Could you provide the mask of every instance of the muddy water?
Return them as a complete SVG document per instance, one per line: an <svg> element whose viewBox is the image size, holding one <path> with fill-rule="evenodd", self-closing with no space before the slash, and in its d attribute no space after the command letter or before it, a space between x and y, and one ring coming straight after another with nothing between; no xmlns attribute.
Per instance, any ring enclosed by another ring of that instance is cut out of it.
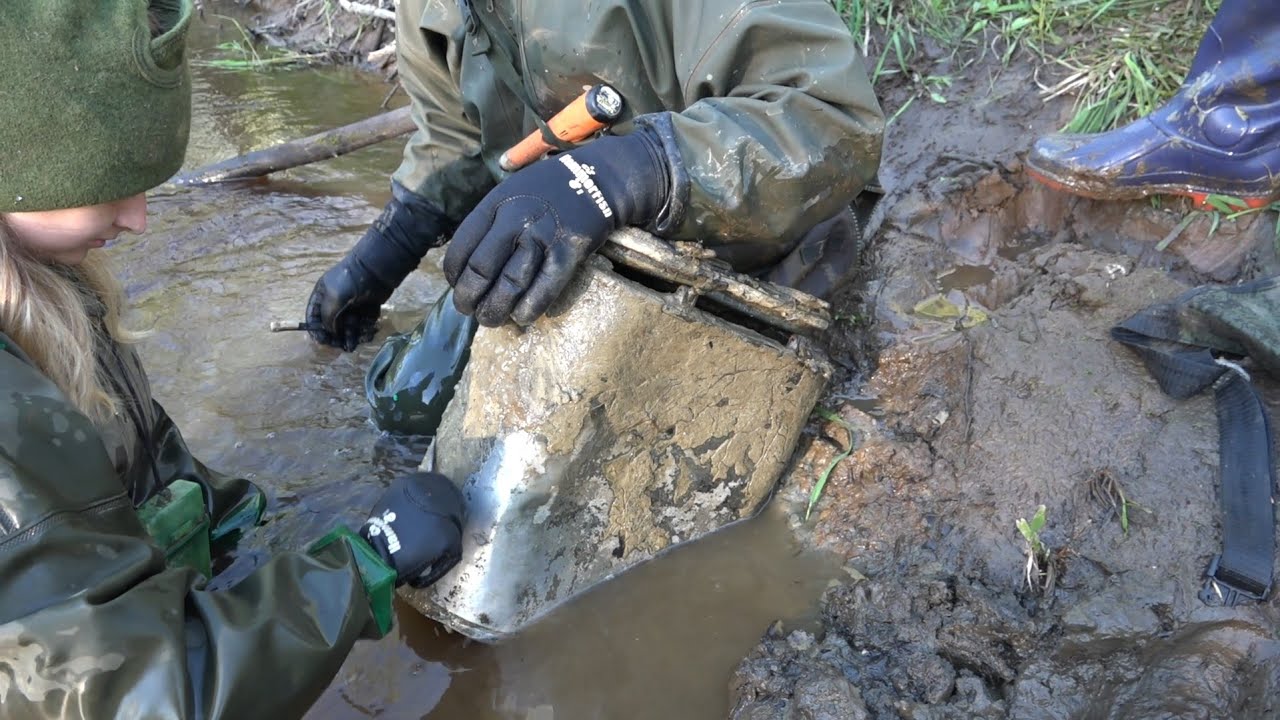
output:
<svg viewBox="0 0 1280 720"><path fill-rule="evenodd" d="M153 194L150 231L111 247L134 305L134 324L152 331L141 349L158 397L175 417L197 454L214 467L252 477L273 497L266 524L247 542L218 582L235 582L273 550L299 547L339 522L356 523L392 477L417 465L423 445L382 436L370 425L361 383L378 341L351 355L317 347L299 333L268 333L271 320L299 320L313 281L355 241L388 199L388 176L399 161L400 144L392 142L344 158L283 173L267 183ZM782 512L776 511L674 552L609 584L513 640L493 647L470 643L401 607L398 629L379 643L361 643L312 713L314 718L649 718L724 718L731 670L775 618L803 624L834 571L828 561L796 552ZM188 168L362 118L376 110L388 87L377 79L336 68L252 73L196 67L192 142ZM394 297L388 332L408 330L445 287L434 253ZM196 30L197 60L221 56L216 43L239 36L236 29L210 12Z"/></svg>

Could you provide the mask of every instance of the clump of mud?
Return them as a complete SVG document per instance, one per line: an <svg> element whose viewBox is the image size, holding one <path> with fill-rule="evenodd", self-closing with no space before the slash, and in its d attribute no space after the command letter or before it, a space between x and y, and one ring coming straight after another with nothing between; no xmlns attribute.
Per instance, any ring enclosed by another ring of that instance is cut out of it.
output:
<svg viewBox="0 0 1280 720"><path fill-rule="evenodd" d="M912 579L906 584L869 580L838 588L826 597L825 623L830 629L821 642L801 631L784 638L777 627L738 670L733 683L738 700L732 719L779 720L786 718L866 718L890 716L909 718L999 718L1007 715L1005 697L1021 663L1033 651L1037 639L1048 632L1011 598L990 592L980 584L948 579ZM807 702L825 695L846 700L841 708Z"/></svg>
<svg viewBox="0 0 1280 720"><path fill-rule="evenodd" d="M730 720L844 720L857 719L958 720L966 718L1184 718L1275 717L1280 686L1280 642L1264 618L1204 619L1173 631L1159 606L1134 609L1130 599L1106 592L1062 615L1030 613L1013 594L991 589L979 582L950 576L927 579L912 576L904 582L865 580L830 591L825 601L826 632L820 641L800 630L788 635L777 625L739 667L730 685L736 701Z"/></svg>
<svg viewBox="0 0 1280 720"><path fill-rule="evenodd" d="M1177 203L1101 203L1058 194L1026 179L1019 158L1037 135L1059 127L1069 107L1039 104L1025 71L1012 67L991 78L970 77L972 103L941 106L917 103L890 128L882 177L890 190L886 215L867 256L867 282L835 309L845 321L832 335L833 353L849 373L824 402L854 433L857 449L831 473L813 519L792 522L808 542L843 554L855 579L826 593L822 629L815 637L773 627L730 682L735 720L850 718L1166 718L1275 717L1280 710L1280 603L1213 609L1197 599L1206 565L1220 547L1217 424L1211 396L1177 402L1163 395L1135 356L1108 337L1111 326L1196 284L1242 280L1279 271L1272 214L1214 226L1208 215L1182 225L1188 209ZM802 506L817 477L843 447L846 430L829 420L817 426L781 496ZM1045 506L1041 565L1028 571L1030 544L1016 525ZM1274 414L1275 383L1254 374Z"/></svg>

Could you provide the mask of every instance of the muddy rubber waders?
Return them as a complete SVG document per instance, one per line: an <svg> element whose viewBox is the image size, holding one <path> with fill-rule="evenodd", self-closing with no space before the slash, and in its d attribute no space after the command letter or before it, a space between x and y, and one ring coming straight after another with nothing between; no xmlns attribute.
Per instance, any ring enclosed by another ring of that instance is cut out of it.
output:
<svg viewBox="0 0 1280 720"><path fill-rule="evenodd" d="M1158 194L1189 196L1199 206L1208 206L1212 195L1234 196L1253 208L1264 207L1280 196L1280 39L1280 13L1274 0L1224 0L1205 34L1181 88L1167 102L1143 118L1109 132L1094 134L1061 133L1039 138L1025 160L1028 174L1049 186L1096 199L1133 199Z"/></svg>
<svg viewBox="0 0 1280 720"><path fill-rule="evenodd" d="M1150 307L1112 329L1112 338L1134 349L1164 392L1177 399L1188 399L1211 387L1214 391L1220 438L1220 499L1222 510L1222 550L1210 562L1199 598L1207 604L1233 606L1246 600L1265 601L1271 591L1275 544L1273 448L1268 414L1245 369L1223 355L1241 358L1248 356L1275 372L1280 354L1280 278L1270 278L1234 287L1197 287L1172 302Z"/></svg>

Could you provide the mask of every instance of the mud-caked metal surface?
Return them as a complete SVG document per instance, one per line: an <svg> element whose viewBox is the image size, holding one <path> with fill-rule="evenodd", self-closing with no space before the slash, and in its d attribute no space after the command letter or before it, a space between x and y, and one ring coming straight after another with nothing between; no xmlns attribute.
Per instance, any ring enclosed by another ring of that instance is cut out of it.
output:
<svg viewBox="0 0 1280 720"><path fill-rule="evenodd" d="M768 499L831 372L829 362L814 353L796 351L615 274L601 258L580 275L547 316L525 330L510 324L496 329L480 328L453 402L446 411L435 444L436 468L461 484L469 506L462 562L431 589L401 591L415 609L470 637L488 642L510 635L576 595L666 549L755 514Z"/></svg>

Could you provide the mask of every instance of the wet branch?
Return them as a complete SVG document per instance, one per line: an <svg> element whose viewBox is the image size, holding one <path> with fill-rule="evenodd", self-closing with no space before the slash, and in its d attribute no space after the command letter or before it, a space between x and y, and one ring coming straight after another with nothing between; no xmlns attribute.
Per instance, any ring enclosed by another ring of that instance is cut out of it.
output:
<svg viewBox="0 0 1280 720"><path fill-rule="evenodd" d="M394 21L395 17L394 11L362 3L357 3L350 0L339 0L339 4L344 10L356 14Z"/></svg>
<svg viewBox="0 0 1280 720"><path fill-rule="evenodd" d="M645 232L632 228L624 228L611 236L600 252L612 261L694 289L699 293L738 312L792 332L805 334L824 331L830 324L829 305L820 299L786 287L761 282L685 253Z"/></svg>
<svg viewBox="0 0 1280 720"><path fill-rule="evenodd" d="M364 147L413 132L415 126L407 106L351 124L212 164L177 176L171 181L176 185L191 186L258 177L282 170L337 157Z"/></svg>

